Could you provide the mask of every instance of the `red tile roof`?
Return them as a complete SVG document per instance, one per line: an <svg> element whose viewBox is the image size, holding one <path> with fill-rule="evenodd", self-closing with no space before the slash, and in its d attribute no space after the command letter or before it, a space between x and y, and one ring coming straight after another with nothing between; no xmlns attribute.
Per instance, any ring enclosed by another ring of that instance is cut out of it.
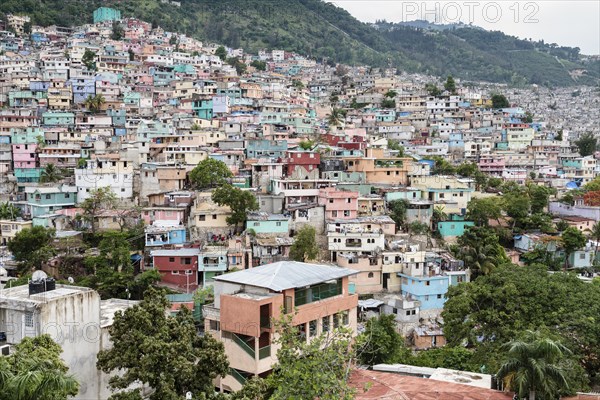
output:
<svg viewBox="0 0 600 400"><path fill-rule="evenodd" d="M428 379L375 371L361 370L353 370L350 380L350 384L357 389L355 400L482 400L513 400L513 394L471 386Z"/></svg>

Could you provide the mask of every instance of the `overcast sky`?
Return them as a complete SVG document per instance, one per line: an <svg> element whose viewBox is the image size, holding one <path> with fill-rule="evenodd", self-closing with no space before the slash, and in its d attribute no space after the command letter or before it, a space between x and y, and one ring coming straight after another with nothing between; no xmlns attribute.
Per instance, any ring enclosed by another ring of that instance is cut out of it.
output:
<svg viewBox="0 0 600 400"><path fill-rule="evenodd" d="M384 19L391 22L396 22L420 19L437 20L441 23L457 22L472 23L489 30L497 30L523 38L542 39L549 43L581 48L582 54L600 54L600 0L582 0L576 1L564 0L520 1L505 0L493 1L411 1L389 0L335 0L331 2L345 9L358 19L365 22L373 22L378 19Z"/></svg>

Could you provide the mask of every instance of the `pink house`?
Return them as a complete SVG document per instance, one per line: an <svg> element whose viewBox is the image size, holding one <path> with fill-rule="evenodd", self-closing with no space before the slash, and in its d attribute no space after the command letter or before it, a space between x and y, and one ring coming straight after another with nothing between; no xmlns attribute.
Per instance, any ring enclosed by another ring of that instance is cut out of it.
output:
<svg viewBox="0 0 600 400"><path fill-rule="evenodd" d="M318 204L325 207L325 219L352 219L357 217L358 211L358 201L359 193L339 190L333 187L328 187L319 190Z"/></svg>
<svg viewBox="0 0 600 400"><path fill-rule="evenodd" d="M13 156L14 168L37 168L37 144L13 144L12 147Z"/></svg>
<svg viewBox="0 0 600 400"><path fill-rule="evenodd" d="M149 225L153 222L158 220L161 221L167 220L168 221L186 221L186 207L147 207L142 210L141 216L145 223L145 224Z"/></svg>

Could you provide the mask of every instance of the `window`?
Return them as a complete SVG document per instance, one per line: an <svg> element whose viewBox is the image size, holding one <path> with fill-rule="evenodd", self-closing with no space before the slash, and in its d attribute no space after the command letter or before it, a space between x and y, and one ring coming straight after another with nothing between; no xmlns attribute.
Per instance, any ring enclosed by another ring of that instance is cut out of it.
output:
<svg viewBox="0 0 600 400"><path fill-rule="evenodd" d="M215 220L217 219L217 215L215 213L213 216L212 214L212 219Z"/></svg>
<svg viewBox="0 0 600 400"><path fill-rule="evenodd" d="M276 221L276 226L279 226L277 227L281 226L281 222L279 220L277 223Z"/></svg>
<svg viewBox="0 0 600 400"><path fill-rule="evenodd" d="M65 193L64 196L64 198L70 198L70 194L69 193Z"/></svg>
<svg viewBox="0 0 600 400"><path fill-rule="evenodd" d="M441 299L442 297L441 293L440 295L439 293L437 296L437 299Z"/></svg>
<svg viewBox="0 0 600 400"><path fill-rule="evenodd" d="M327 316L322 318L322 332L329 332L330 328L330 316Z"/></svg>
<svg viewBox="0 0 600 400"><path fill-rule="evenodd" d="M368 278L373 278L374 277L374 273L373 272L369 272L368 274Z"/></svg>
<svg viewBox="0 0 600 400"><path fill-rule="evenodd" d="M186 270L185 273L185 275L192 275L194 271L192 270Z"/></svg>
<svg viewBox="0 0 600 400"><path fill-rule="evenodd" d="M171 274L174 275L179 275L179 271L172 271Z"/></svg>
<svg viewBox="0 0 600 400"><path fill-rule="evenodd" d="M209 324L210 330L216 331L220 331L220 323L219 321L211 320L210 319Z"/></svg>
<svg viewBox="0 0 600 400"><path fill-rule="evenodd" d="M309 322L309 337L315 337L317 334L317 320L313 320Z"/></svg>
<svg viewBox="0 0 600 400"><path fill-rule="evenodd" d="M254 221L253 226L260 226L260 223L259 222L255 222Z"/></svg>
<svg viewBox="0 0 600 400"><path fill-rule="evenodd" d="M169 262L171 263L175 262L175 258L173 257L169 257Z"/></svg>
<svg viewBox="0 0 600 400"><path fill-rule="evenodd" d="M33 328L34 326L34 316L33 312L26 312L24 316L25 321L25 325L26 327Z"/></svg>
<svg viewBox="0 0 600 400"><path fill-rule="evenodd" d="M199 215L198 218L199 221L204 221L206 220L206 216L204 215Z"/></svg>
<svg viewBox="0 0 600 400"><path fill-rule="evenodd" d="M334 199L329 199L329 203L334 203Z"/></svg>
<svg viewBox="0 0 600 400"><path fill-rule="evenodd" d="M190 257L184 257L186 258L181 258L181 263L185 265L191 265L192 262Z"/></svg>
<svg viewBox="0 0 600 400"><path fill-rule="evenodd" d="M430 281L426 281L426 286L430 286L431 281L430 283Z"/></svg>
<svg viewBox="0 0 600 400"><path fill-rule="evenodd" d="M406 310L406 315L409 316L411 315L411 311L409 309L407 312Z"/></svg>
<svg viewBox="0 0 600 400"><path fill-rule="evenodd" d="M51 195L50 194L46 194L45 197L47 199L51 199Z"/></svg>
<svg viewBox="0 0 600 400"><path fill-rule="evenodd" d="M586 254L584 253L583 253L579 255L579 257L582 261L583 260L586 258Z"/></svg>

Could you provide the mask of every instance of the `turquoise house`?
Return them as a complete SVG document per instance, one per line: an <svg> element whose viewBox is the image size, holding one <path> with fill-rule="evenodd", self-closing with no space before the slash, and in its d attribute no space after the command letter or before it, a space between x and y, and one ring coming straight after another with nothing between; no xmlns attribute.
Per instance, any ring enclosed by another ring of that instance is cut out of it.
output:
<svg viewBox="0 0 600 400"><path fill-rule="evenodd" d="M39 182L42 170L42 168L15 168L13 171L18 183L24 183Z"/></svg>
<svg viewBox="0 0 600 400"><path fill-rule="evenodd" d="M76 204L77 196L77 188L73 186L61 185L60 186L50 187L29 187L25 188L26 200L27 207L31 217L37 217L43 215L50 214L55 211L60 209L72 207Z"/></svg>
<svg viewBox="0 0 600 400"><path fill-rule="evenodd" d="M201 119L205 119L209 120L213 118L213 103L212 98L206 98L204 99L194 99L192 102L192 111L194 115Z"/></svg>
<svg viewBox="0 0 600 400"><path fill-rule="evenodd" d="M94 23L98 23L106 21L114 21L121 20L121 14L120 10L115 9L107 7L100 7L93 12L93 19Z"/></svg>
<svg viewBox="0 0 600 400"><path fill-rule="evenodd" d="M284 158L288 149L288 144L286 140L251 140L247 142L246 153L246 158L258 158L262 157L275 158Z"/></svg>
<svg viewBox="0 0 600 400"><path fill-rule="evenodd" d="M29 127L25 129L11 128L11 144L30 144L37 143L39 137L44 138L44 133L43 129L36 127Z"/></svg>
<svg viewBox="0 0 600 400"><path fill-rule="evenodd" d="M256 233L283 233L287 234L289 230L289 218L280 214L270 214L265 212L249 213L246 224L246 229L252 229Z"/></svg>
<svg viewBox="0 0 600 400"><path fill-rule="evenodd" d="M75 114L70 112L46 112L42 114L42 121L43 125L50 126L59 126L74 125L75 121Z"/></svg>
<svg viewBox="0 0 600 400"><path fill-rule="evenodd" d="M390 202L396 200L421 200L421 192L419 189L407 187L408 188L404 188L396 190L392 190L385 193L385 201Z"/></svg>
<svg viewBox="0 0 600 400"><path fill-rule="evenodd" d="M445 239L451 237L457 237L463 235L467 227L476 225L471 221L465 221L463 217L456 215L452 215L451 220L438 222L437 229L441 236Z"/></svg>

